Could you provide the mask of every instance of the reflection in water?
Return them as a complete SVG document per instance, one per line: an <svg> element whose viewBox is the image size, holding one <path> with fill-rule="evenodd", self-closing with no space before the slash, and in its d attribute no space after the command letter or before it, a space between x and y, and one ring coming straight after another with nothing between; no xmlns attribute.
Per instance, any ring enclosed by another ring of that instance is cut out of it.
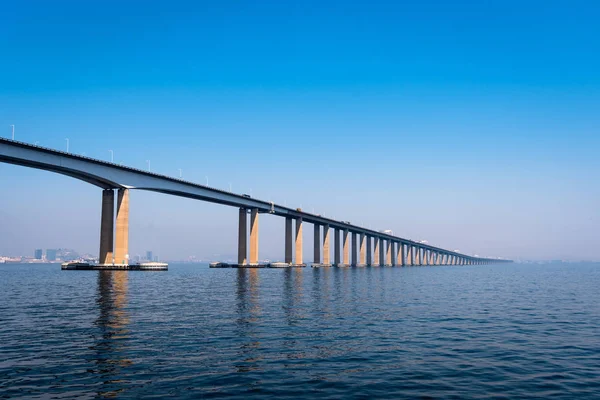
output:
<svg viewBox="0 0 600 400"><path fill-rule="evenodd" d="M238 337L242 339L242 343L240 347L240 357L244 363L235 365L238 372L246 372L258 370L257 362L261 360L263 356L258 356L260 353L260 341L255 339L260 335L257 331L260 322L261 310L259 300L259 279L258 270L254 268L237 268L237 303L238 317L236 322L238 329Z"/></svg>
<svg viewBox="0 0 600 400"><path fill-rule="evenodd" d="M98 271L98 288L96 302L99 309L99 316L94 325L100 329L100 336L95 345L90 348L96 352L97 373L102 375L104 386L98 394L103 397L113 397L123 390L122 382L113 378L120 374L120 369L133 363L125 357L125 341L129 336L129 331L127 327L129 323L129 316L126 309L127 301L128 278L127 271ZM111 385L121 388L118 390L111 390Z"/></svg>
<svg viewBox="0 0 600 400"><path fill-rule="evenodd" d="M295 325L303 318L301 302L302 295L303 273L302 268L286 268L284 272L283 303L284 314L288 325L293 326Z"/></svg>
<svg viewBox="0 0 600 400"><path fill-rule="evenodd" d="M288 360L306 359L306 349L300 342L295 328L300 327L305 316L303 312L304 308L302 302L303 268L287 268L284 272L283 296L282 307L287 325L291 329L285 329L283 332L282 352ZM294 368L295 363L284 363L284 366Z"/></svg>
<svg viewBox="0 0 600 400"><path fill-rule="evenodd" d="M317 317L331 318L329 285L330 277L330 267L326 267L322 268L313 268L313 301L315 304L314 312Z"/></svg>

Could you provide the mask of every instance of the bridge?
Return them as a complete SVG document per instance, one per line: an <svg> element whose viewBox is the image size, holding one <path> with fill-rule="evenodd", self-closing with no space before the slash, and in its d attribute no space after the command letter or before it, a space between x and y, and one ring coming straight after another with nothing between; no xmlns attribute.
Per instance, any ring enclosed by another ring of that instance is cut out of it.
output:
<svg viewBox="0 0 600 400"><path fill-rule="evenodd" d="M380 232L297 209L289 208L270 202L143 170L0 137L0 162L23 166L57 173L87 182L102 189L99 255L99 265L129 265L128 241L129 237L129 190L146 190L239 208L238 266L255 266L259 264L259 214L268 214L285 218L285 263L291 266L304 266L303 249L303 223L312 224L314 229L314 249L313 266L404 266L427 265L474 265L507 262L512 260L475 257L402 238L384 232ZM333 259L331 260L331 234L333 230ZM249 258L248 253L248 229L249 233ZM115 193L116 197L116 217L115 212Z"/></svg>

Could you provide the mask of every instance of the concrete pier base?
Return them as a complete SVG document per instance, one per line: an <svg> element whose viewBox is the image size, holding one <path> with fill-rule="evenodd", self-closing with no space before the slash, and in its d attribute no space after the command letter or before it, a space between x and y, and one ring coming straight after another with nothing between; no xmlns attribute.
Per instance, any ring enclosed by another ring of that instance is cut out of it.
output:
<svg viewBox="0 0 600 400"><path fill-rule="evenodd" d="M168 264L166 263L153 262L136 264L93 264L77 262L68 262L61 265L61 270L104 270L127 271L164 271L168 270Z"/></svg>

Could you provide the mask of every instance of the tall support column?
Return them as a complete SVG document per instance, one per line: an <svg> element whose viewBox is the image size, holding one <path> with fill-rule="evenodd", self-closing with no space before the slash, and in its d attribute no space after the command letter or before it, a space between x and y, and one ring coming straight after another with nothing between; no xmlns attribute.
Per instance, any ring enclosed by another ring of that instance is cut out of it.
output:
<svg viewBox="0 0 600 400"><path fill-rule="evenodd" d="M359 264L358 253L358 238L359 234L355 232L352 232L352 256L351 260L353 266L357 266Z"/></svg>
<svg viewBox="0 0 600 400"><path fill-rule="evenodd" d="M316 224L314 224L314 254L313 263L316 264L320 264L321 262L320 247L321 249L320 230L320 225Z"/></svg>
<svg viewBox="0 0 600 400"><path fill-rule="evenodd" d="M366 265L371 266L373 265L372 250L372 239L371 237L367 235L366 238Z"/></svg>
<svg viewBox="0 0 600 400"><path fill-rule="evenodd" d="M384 266L385 264L385 251L384 240L381 238L379 238L379 264L380 266Z"/></svg>
<svg viewBox="0 0 600 400"><path fill-rule="evenodd" d="M386 258L385 265L388 265L391 266L395 264L392 261L392 253L393 243L392 241L388 239L386 242Z"/></svg>
<svg viewBox="0 0 600 400"><path fill-rule="evenodd" d="M428 250L424 248L422 250L422 255L421 262L422 260L422 265L429 265L428 260Z"/></svg>
<svg viewBox="0 0 600 400"><path fill-rule="evenodd" d="M285 222L285 263L292 264L293 260L293 244L292 246L293 238L293 222L291 217L286 217Z"/></svg>
<svg viewBox="0 0 600 400"><path fill-rule="evenodd" d="M433 250L429 250L429 265L435 265L435 252Z"/></svg>
<svg viewBox="0 0 600 400"><path fill-rule="evenodd" d="M128 265L129 263L128 245L129 223L129 189L119 189L118 191L116 223L115 240L115 250L114 254L115 258L115 264L119 264Z"/></svg>
<svg viewBox="0 0 600 400"><path fill-rule="evenodd" d="M239 208L239 216L238 239L238 265L247 265L247 209L243 208Z"/></svg>
<svg viewBox="0 0 600 400"><path fill-rule="evenodd" d="M397 245L397 256L396 258L398 267L399 266L405 266L405 258L404 244L401 242L400 241Z"/></svg>
<svg viewBox="0 0 600 400"><path fill-rule="evenodd" d="M336 228L334 228L334 265L337 265L336 266L341 263L340 250L341 252L340 235L340 230Z"/></svg>
<svg viewBox="0 0 600 400"><path fill-rule="evenodd" d="M396 246L400 247L400 243L391 242L391 250L390 248L391 256L391 266L396 266L398 265L397 258Z"/></svg>
<svg viewBox="0 0 600 400"><path fill-rule="evenodd" d="M374 259L373 266L380 266L381 259L380 256L380 252L381 242L380 238L376 237L373 238L374 244Z"/></svg>
<svg viewBox="0 0 600 400"><path fill-rule="evenodd" d="M350 265L350 256L349 258L350 242L349 232L346 228L343 233L343 264L347 266Z"/></svg>
<svg viewBox="0 0 600 400"><path fill-rule="evenodd" d="M330 228L329 224L325 224L323 230L323 264L326 265L330 265L331 263L330 239Z"/></svg>
<svg viewBox="0 0 600 400"><path fill-rule="evenodd" d="M360 253L359 264L365 266L363 265L367 265L367 261L366 256L367 258L366 241L366 236L363 232L360 235Z"/></svg>
<svg viewBox="0 0 600 400"><path fill-rule="evenodd" d="M406 247L406 252L405 259L406 257L405 265L407 266L411 266L413 265L413 261L412 257L413 253L413 248L412 246L407 244Z"/></svg>
<svg viewBox="0 0 600 400"><path fill-rule="evenodd" d="M258 264L259 258L259 214L257 208L253 208L251 211L250 239L250 264L254 265Z"/></svg>
<svg viewBox="0 0 600 400"><path fill-rule="evenodd" d="M419 247L416 247L416 254L417 258L416 263L418 265L423 265L423 261L422 257L423 249Z"/></svg>
<svg viewBox="0 0 600 400"><path fill-rule="evenodd" d="M114 233L113 235L114 225L114 189L108 189L102 191L102 201L101 218L100 237L99 264L113 264L113 241Z"/></svg>
<svg viewBox="0 0 600 400"><path fill-rule="evenodd" d="M296 219L296 226L295 249L295 261L296 265L303 265L303 244L302 221L302 217Z"/></svg>

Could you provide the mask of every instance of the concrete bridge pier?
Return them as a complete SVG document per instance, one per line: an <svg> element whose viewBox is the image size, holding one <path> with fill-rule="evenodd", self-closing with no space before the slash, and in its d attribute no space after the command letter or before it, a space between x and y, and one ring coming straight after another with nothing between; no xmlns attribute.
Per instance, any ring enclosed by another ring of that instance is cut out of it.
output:
<svg viewBox="0 0 600 400"><path fill-rule="evenodd" d="M385 265L388 266L393 266L394 264L392 260L392 253L393 243L390 239L386 240L386 254Z"/></svg>
<svg viewBox="0 0 600 400"><path fill-rule="evenodd" d="M366 264L367 266L371 266L373 265L372 252L372 239L371 237L367 235L366 238Z"/></svg>
<svg viewBox="0 0 600 400"><path fill-rule="evenodd" d="M323 265L326 266L331 266L331 262L330 239L330 228L329 224L325 224L323 228Z"/></svg>
<svg viewBox="0 0 600 400"><path fill-rule="evenodd" d="M259 215L258 208L252 208L251 211L250 234L250 265L258 265L259 259Z"/></svg>
<svg viewBox="0 0 600 400"><path fill-rule="evenodd" d="M303 244L302 221L302 217L296 219L296 226L295 245L295 249L296 265L301 266L303 265Z"/></svg>
<svg viewBox="0 0 600 400"><path fill-rule="evenodd" d="M99 260L99 264L113 264L113 243L114 237L113 233L114 229L114 190L110 189L102 191L102 207L101 216L100 239Z"/></svg>
<svg viewBox="0 0 600 400"><path fill-rule="evenodd" d="M313 264L321 264L320 248L321 244L320 235L320 225L316 224L314 224L314 251Z"/></svg>
<svg viewBox="0 0 600 400"><path fill-rule="evenodd" d="M115 244L114 259L115 264L129 265L128 239L129 229L129 189L119 189L117 197L117 210L115 236Z"/></svg>
<svg viewBox="0 0 600 400"><path fill-rule="evenodd" d="M350 248L350 237L348 229L345 229L343 233L343 257L342 261L344 266L349 266L350 264L350 256L349 252Z"/></svg>
<svg viewBox="0 0 600 400"><path fill-rule="evenodd" d="M293 262L293 222L291 217L286 217L285 220L285 263L291 265Z"/></svg>
<svg viewBox="0 0 600 400"><path fill-rule="evenodd" d="M366 246L366 236L363 232L360 235L360 249L359 266L363 266L367 265L367 261L366 257L367 253Z"/></svg>
<svg viewBox="0 0 600 400"><path fill-rule="evenodd" d="M239 211L238 237L238 264L239 266L247 264L247 209L243 208L240 208Z"/></svg>
<svg viewBox="0 0 600 400"><path fill-rule="evenodd" d="M397 254L396 250L396 246L400 247L400 243L391 242L391 250L390 248L391 256L391 266L397 266L398 264Z"/></svg>
<svg viewBox="0 0 600 400"><path fill-rule="evenodd" d="M359 262L358 255L358 240L359 234L355 232L352 232L352 247L352 253L351 260L352 266L358 266Z"/></svg>
<svg viewBox="0 0 600 400"><path fill-rule="evenodd" d="M404 244L400 242L397 245L397 257L396 255L397 265L400 266L405 266L404 249Z"/></svg>
<svg viewBox="0 0 600 400"><path fill-rule="evenodd" d="M380 238L376 237L373 238L374 242L374 261L372 266L380 266L381 260L382 258L380 252L381 245L380 241L381 242Z"/></svg>
<svg viewBox="0 0 600 400"><path fill-rule="evenodd" d="M405 263L404 265L407 266L412 266L413 264L412 256L413 252L412 250L412 246L407 244L406 246Z"/></svg>
<svg viewBox="0 0 600 400"><path fill-rule="evenodd" d="M337 266L341 263L340 253L341 249L340 240L340 230L336 228L334 228L334 265Z"/></svg>

